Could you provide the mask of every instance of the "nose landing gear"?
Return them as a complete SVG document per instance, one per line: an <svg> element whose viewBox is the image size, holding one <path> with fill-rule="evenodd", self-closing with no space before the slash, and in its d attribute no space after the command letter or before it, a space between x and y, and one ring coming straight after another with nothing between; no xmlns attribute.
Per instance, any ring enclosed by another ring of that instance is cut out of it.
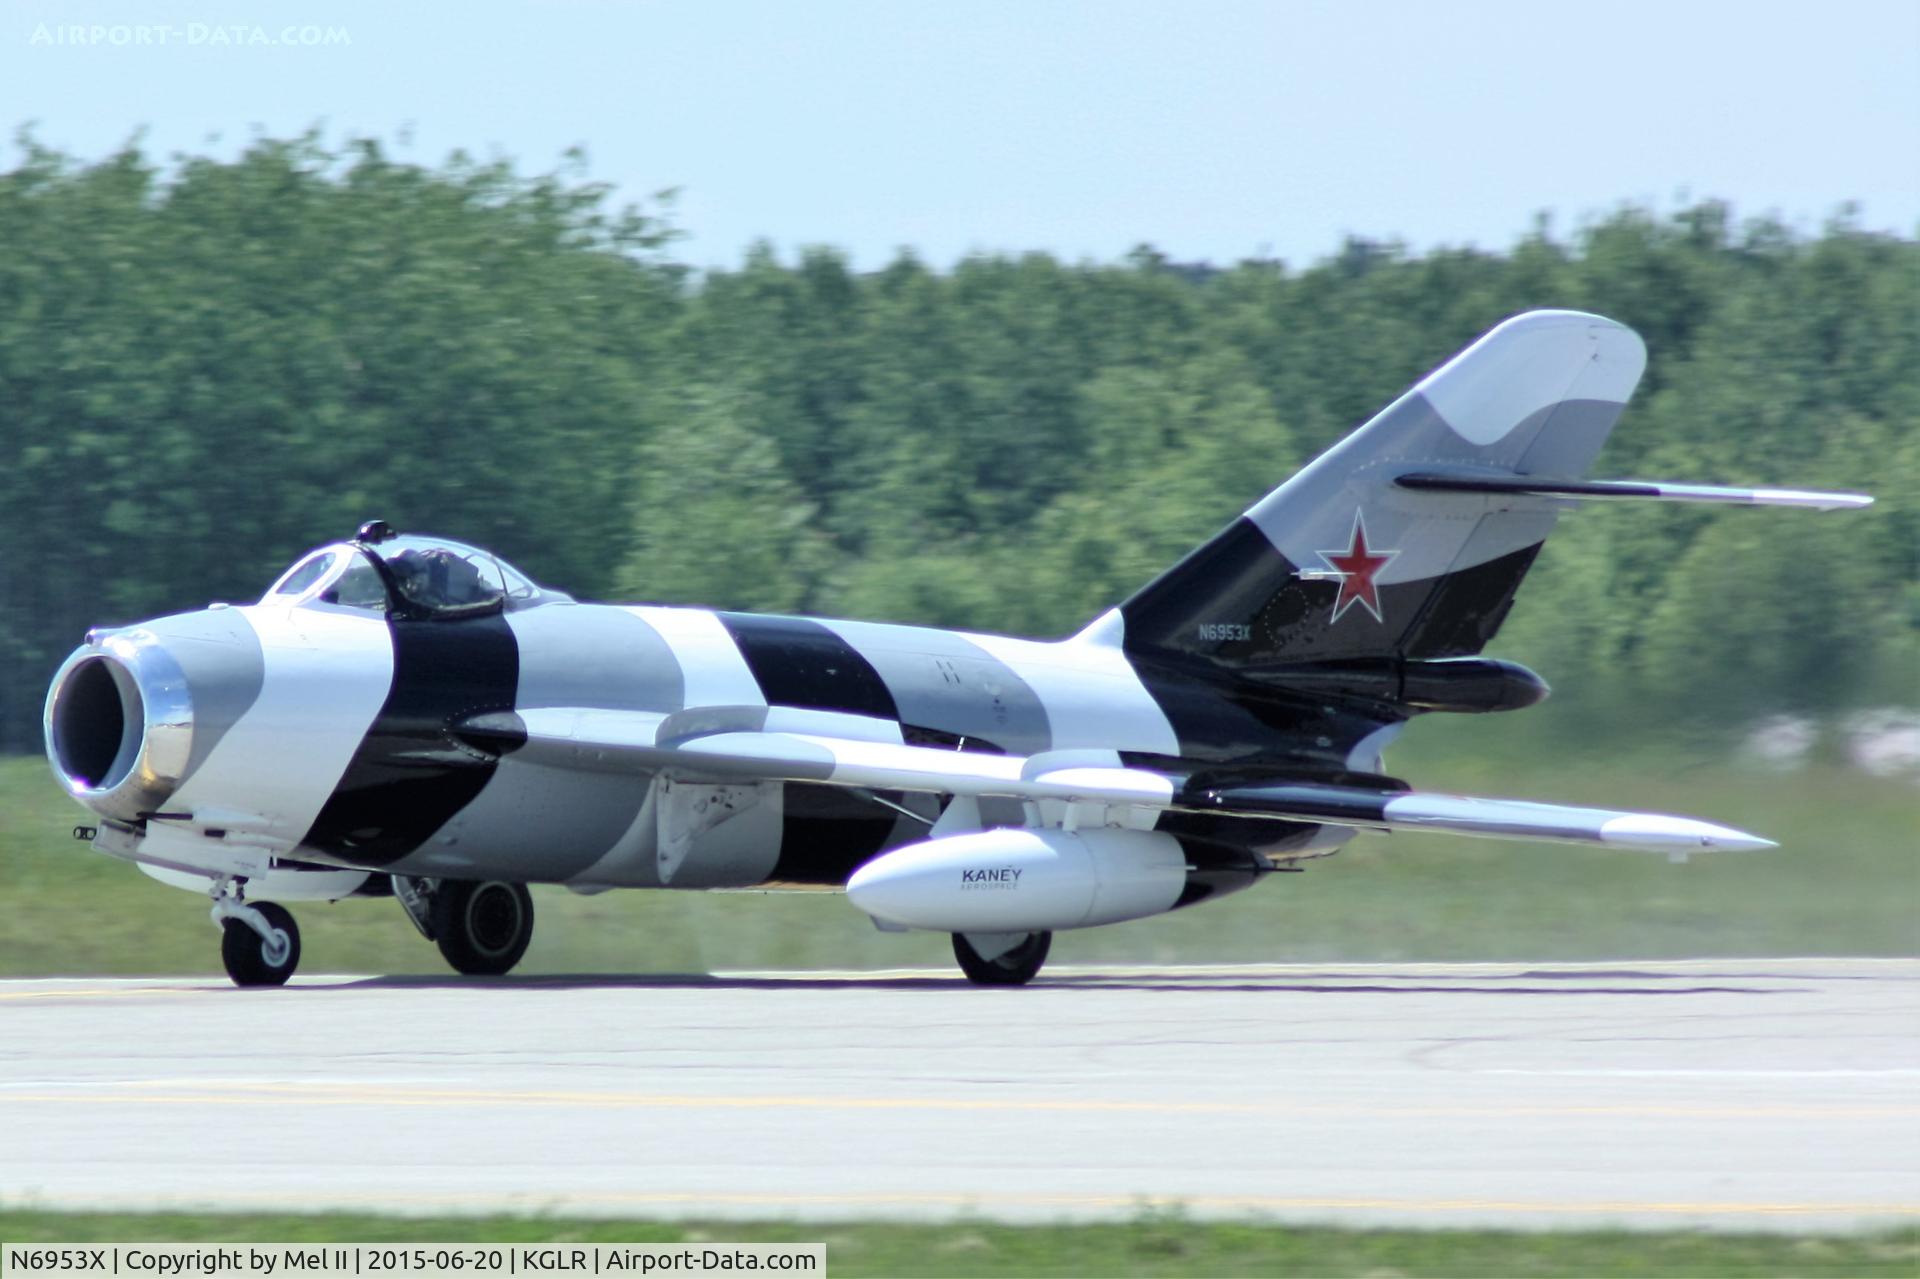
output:
<svg viewBox="0 0 1920 1279"><path fill-rule="evenodd" d="M221 883L215 891L212 919L222 930L222 960L230 979L240 987L278 986L285 984L297 967L301 951L300 934L293 915L277 902L246 903L240 886Z"/></svg>

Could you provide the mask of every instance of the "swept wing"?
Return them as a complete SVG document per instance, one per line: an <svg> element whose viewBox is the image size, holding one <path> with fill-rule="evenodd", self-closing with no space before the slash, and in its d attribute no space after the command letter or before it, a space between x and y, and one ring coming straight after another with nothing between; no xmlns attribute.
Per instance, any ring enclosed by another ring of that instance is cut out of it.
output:
<svg viewBox="0 0 1920 1279"><path fill-rule="evenodd" d="M465 721L463 735L475 745L498 749L514 744L526 759L552 766L623 772L665 770L689 777L777 781L1138 810L1188 812L1392 831L1419 831L1499 838L1553 841L1672 853L1770 848L1773 842L1697 818L1275 778L1217 787L1187 774L1126 765L1111 751L1061 751L1021 757L906 744L891 721L797 708L737 707L659 714L586 708L551 708L478 716Z"/></svg>

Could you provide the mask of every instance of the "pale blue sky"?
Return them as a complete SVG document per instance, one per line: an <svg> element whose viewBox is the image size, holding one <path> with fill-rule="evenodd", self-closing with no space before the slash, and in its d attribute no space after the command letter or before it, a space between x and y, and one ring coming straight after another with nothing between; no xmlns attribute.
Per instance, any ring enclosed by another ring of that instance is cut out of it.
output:
<svg viewBox="0 0 1920 1279"><path fill-rule="evenodd" d="M280 136L323 121L331 133L412 134L409 157L435 162L455 147L516 157L527 171L551 169L567 146L585 145L592 174L633 198L679 186L680 256L699 265L731 264L751 239L840 245L870 268L907 244L941 265L972 249L1038 250L1107 260L1146 240L1176 258L1227 261L1262 252L1303 263L1335 249L1344 233L1504 248L1544 208L1565 228L1628 199L1672 209L1680 199L1715 196L1813 228L1843 200L1860 201L1865 225L1913 234L1920 225L1920 3L1910 0L1606 3L1139 3L1132 0L936 3L813 2L404 4L366 0L91 0L6 0L0 7L0 126L36 119L43 141L95 157L145 125L154 151L234 149L259 128ZM286 48L215 42L212 29L233 23L336 27L351 42ZM114 44L111 31L72 39L71 26L147 25L149 44Z"/></svg>

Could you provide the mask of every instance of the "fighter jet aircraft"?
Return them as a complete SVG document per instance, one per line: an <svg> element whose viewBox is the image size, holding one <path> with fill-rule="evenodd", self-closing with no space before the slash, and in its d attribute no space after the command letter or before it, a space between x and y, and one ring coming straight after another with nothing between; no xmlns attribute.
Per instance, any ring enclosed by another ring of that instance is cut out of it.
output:
<svg viewBox="0 0 1920 1279"><path fill-rule="evenodd" d="M1557 518L1579 502L1620 499L1840 508L1868 505L1867 496L1583 478L1644 370L1644 345L1630 329L1592 314L1540 310L1509 319L1444 364L1181 561L1067 639L1043 641L876 623L576 602L471 545L396 533L379 521L298 561L258 601L91 632L55 675L44 710L48 755L61 785L100 819L75 834L169 883L210 895L228 973L241 986L285 983L300 959L299 931L282 902L390 895L460 973L504 974L523 956L534 924L529 882L576 889L838 888L882 929L947 931L964 975L980 985L1022 985L1041 969L1054 931L1116 923L1204 903L1336 850L1359 831L1412 831L1576 843L1666 853L1771 847L1765 839L1689 818L1419 792L1383 772L1382 750L1415 714L1521 709L1546 697L1546 684L1520 664L1481 657Z"/></svg>

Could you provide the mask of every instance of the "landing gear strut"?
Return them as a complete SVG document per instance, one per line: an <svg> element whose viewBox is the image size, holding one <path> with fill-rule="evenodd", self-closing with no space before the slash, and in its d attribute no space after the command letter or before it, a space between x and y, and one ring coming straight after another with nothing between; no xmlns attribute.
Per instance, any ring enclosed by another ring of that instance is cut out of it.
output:
<svg viewBox="0 0 1920 1279"><path fill-rule="evenodd" d="M969 981L977 985L1000 986L1015 986L1027 984L1039 972L1050 951L1051 931L1022 934L952 934L955 957Z"/></svg>
<svg viewBox="0 0 1920 1279"><path fill-rule="evenodd" d="M468 975L502 976L518 963L530 943L534 924L533 904L526 885L501 881L440 880L432 895L432 934L444 958L456 971Z"/></svg>
<svg viewBox="0 0 1920 1279"><path fill-rule="evenodd" d="M300 934L292 914L276 902L247 903L238 884L229 889L223 884L214 897L213 919L222 929L222 960L230 979L240 987L277 986L285 984L297 967L301 952Z"/></svg>

